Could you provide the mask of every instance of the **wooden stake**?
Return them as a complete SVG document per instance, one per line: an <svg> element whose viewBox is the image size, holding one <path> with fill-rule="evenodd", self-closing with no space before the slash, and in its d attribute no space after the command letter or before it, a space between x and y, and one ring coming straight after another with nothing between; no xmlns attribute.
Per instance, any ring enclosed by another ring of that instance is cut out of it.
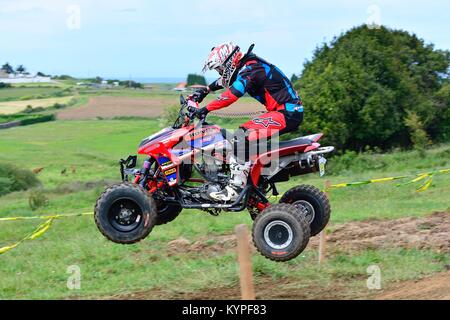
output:
<svg viewBox="0 0 450 320"><path fill-rule="evenodd" d="M325 259L326 243L326 229L325 229L321 231L319 235L319 256L318 260L319 264L320 264L324 263Z"/></svg>
<svg viewBox="0 0 450 320"><path fill-rule="evenodd" d="M248 225L242 224L235 227L235 231L237 239L237 248L238 258L240 273L240 284L241 290L242 300L255 300L255 295L253 282L253 278L251 256L251 251L247 226Z"/></svg>
<svg viewBox="0 0 450 320"><path fill-rule="evenodd" d="M326 227L320 232L319 237L319 256L318 260L319 264L320 264L324 263L326 256ZM325 183L325 192L327 196L328 198L329 196L328 190L331 185L331 184L329 180L326 180Z"/></svg>

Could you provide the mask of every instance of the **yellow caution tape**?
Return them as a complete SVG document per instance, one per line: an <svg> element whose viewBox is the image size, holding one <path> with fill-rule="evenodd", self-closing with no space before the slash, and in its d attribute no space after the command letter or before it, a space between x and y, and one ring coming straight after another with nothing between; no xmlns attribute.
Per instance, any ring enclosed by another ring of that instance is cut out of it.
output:
<svg viewBox="0 0 450 320"><path fill-rule="evenodd" d="M417 192L421 192L426 190L431 186L433 178L432 177L431 175L428 180L421 186L415 191Z"/></svg>
<svg viewBox="0 0 450 320"><path fill-rule="evenodd" d="M428 178L427 181L416 190L419 192L427 190L431 185L433 181L433 175L438 174L449 173L450 169L441 169L430 172L412 175L408 175L382 178L372 179L364 181L345 183L341 183L328 186L324 191L329 191L330 189L341 188L363 185L374 183L379 183L386 182L408 178L415 177L414 179L408 182L401 184L396 185L399 186L414 183Z"/></svg>
<svg viewBox="0 0 450 320"><path fill-rule="evenodd" d="M393 181L394 179L394 177L388 177L390 178L386 178L374 179L370 180L372 184L373 183L377 183L382 182Z"/></svg>
<svg viewBox="0 0 450 320"><path fill-rule="evenodd" d="M33 240L39 237L45 233L50 227L53 221L53 219L49 219L43 224L41 228L37 230L32 234L30 235L29 239L32 240Z"/></svg>
<svg viewBox="0 0 450 320"><path fill-rule="evenodd" d="M411 181L412 183L417 182L426 178L430 175L428 174L423 174L421 175L415 179Z"/></svg>
<svg viewBox="0 0 450 320"><path fill-rule="evenodd" d="M86 212L88 213L70 214L62 214L46 216L41 216L21 217L12 217L0 218L0 222L3 221L7 221L26 220L30 220L39 219L43 220L48 219L57 219L69 217L84 216L91 215L95 214L92 212Z"/></svg>
<svg viewBox="0 0 450 320"><path fill-rule="evenodd" d="M2 248L0 248L0 254L2 254L18 246L21 242L15 244L14 245L8 246L6 246Z"/></svg>
<svg viewBox="0 0 450 320"><path fill-rule="evenodd" d="M33 240L41 236L49 230L54 220L57 219L71 217L93 215L93 212L86 212L88 213L70 214L62 214L47 216L42 216L20 217L14 217L0 218L0 221L14 221L23 220L42 219L46 221L39 225L33 232L22 239L15 244L3 247L0 248L0 255L13 249L20 245L23 242L27 240Z"/></svg>
<svg viewBox="0 0 450 320"><path fill-rule="evenodd" d="M55 218L51 218L46 221L37 227L33 232L22 239L16 243L12 245L7 246L0 248L0 254L2 254L11 250L15 248L25 241L28 240L33 240L43 235L51 226L54 219Z"/></svg>

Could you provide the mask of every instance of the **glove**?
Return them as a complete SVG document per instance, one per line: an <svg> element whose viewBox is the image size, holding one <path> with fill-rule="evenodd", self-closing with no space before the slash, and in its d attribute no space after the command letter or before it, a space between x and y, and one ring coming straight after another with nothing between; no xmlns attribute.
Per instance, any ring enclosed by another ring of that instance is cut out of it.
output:
<svg viewBox="0 0 450 320"><path fill-rule="evenodd" d="M200 108L190 107L188 110L191 112L193 117L196 117L200 119L204 118L209 112L209 111L206 107Z"/></svg>
<svg viewBox="0 0 450 320"><path fill-rule="evenodd" d="M202 88L197 90L196 90L193 94L189 96L192 100L197 102L200 103L204 100L204 98L210 93L209 88Z"/></svg>

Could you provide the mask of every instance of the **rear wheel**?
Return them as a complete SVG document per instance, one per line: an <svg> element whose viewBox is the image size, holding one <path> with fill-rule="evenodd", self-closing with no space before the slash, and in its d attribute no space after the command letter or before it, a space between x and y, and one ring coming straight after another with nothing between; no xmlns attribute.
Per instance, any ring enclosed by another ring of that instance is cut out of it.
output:
<svg viewBox="0 0 450 320"><path fill-rule="evenodd" d="M128 183L124 183L108 187L97 201L95 208L94 216L97 227L105 237L114 242L124 244L131 244L139 241L147 237L155 225L157 216L157 211L155 203L152 197L147 192L137 185L133 185Z"/></svg>
<svg viewBox="0 0 450 320"><path fill-rule="evenodd" d="M177 218L180 213L182 209L181 205L177 204L171 204L163 203L162 201L158 202L157 200L157 211L158 211L156 219L156 225L162 225L170 222Z"/></svg>
<svg viewBox="0 0 450 320"><path fill-rule="evenodd" d="M310 228L303 215L302 216L294 206L286 204L274 204L266 209L260 214L256 218L253 225L252 235L255 246L260 253L267 258L274 261L288 261L298 256L306 247L309 241L310 233Z"/></svg>
<svg viewBox="0 0 450 320"><path fill-rule="evenodd" d="M286 203L294 205L298 210L306 219L306 221L310 224L311 232L311 236L315 236L323 230L328 223L331 210L329 201L325 193L313 186L309 185L300 185L289 190L283 195L279 202L282 203Z"/></svg>

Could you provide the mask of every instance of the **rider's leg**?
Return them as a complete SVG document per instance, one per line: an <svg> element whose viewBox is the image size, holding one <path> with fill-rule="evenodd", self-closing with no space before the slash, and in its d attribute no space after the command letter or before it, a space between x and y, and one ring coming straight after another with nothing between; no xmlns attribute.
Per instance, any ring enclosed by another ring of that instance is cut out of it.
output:
<svg viewBox="0 0 450 320"><path fill-rule="evenodd" d="M233 139L233 156L230 157L230 168L231 174L229 183L223 191L211 193L210 196L217 200L227 201L231 201L236 199L241 191L246 186L251 165L250 156L251 151L257 150L259 144L266 143L268 139L275 134L286 128L286 122L283 115L279 112L269 112L243 124L235 133Z"/></svg>
<svg viewBox="0 0 450 320"><path fill-rule="evenodd" d="M230 175L230 179L227 186L219 192L214 192L208 195L216 200L227 201L235 201L247 183L251 163L249 160L249 141L247 138L247 130L240 128L235 131L231 138L226 139L232 144L233 151L229 158Z"/></svg>
<svg viewBox="0 0 450 320"><path fill-rule="evenodd" d="M300 125L303 121L303 111L301 112L297 112L279 111L284 115L286 123L286 127L282 130L281 130L279 134L281 135L290 132L297 131Z"/></svg>

